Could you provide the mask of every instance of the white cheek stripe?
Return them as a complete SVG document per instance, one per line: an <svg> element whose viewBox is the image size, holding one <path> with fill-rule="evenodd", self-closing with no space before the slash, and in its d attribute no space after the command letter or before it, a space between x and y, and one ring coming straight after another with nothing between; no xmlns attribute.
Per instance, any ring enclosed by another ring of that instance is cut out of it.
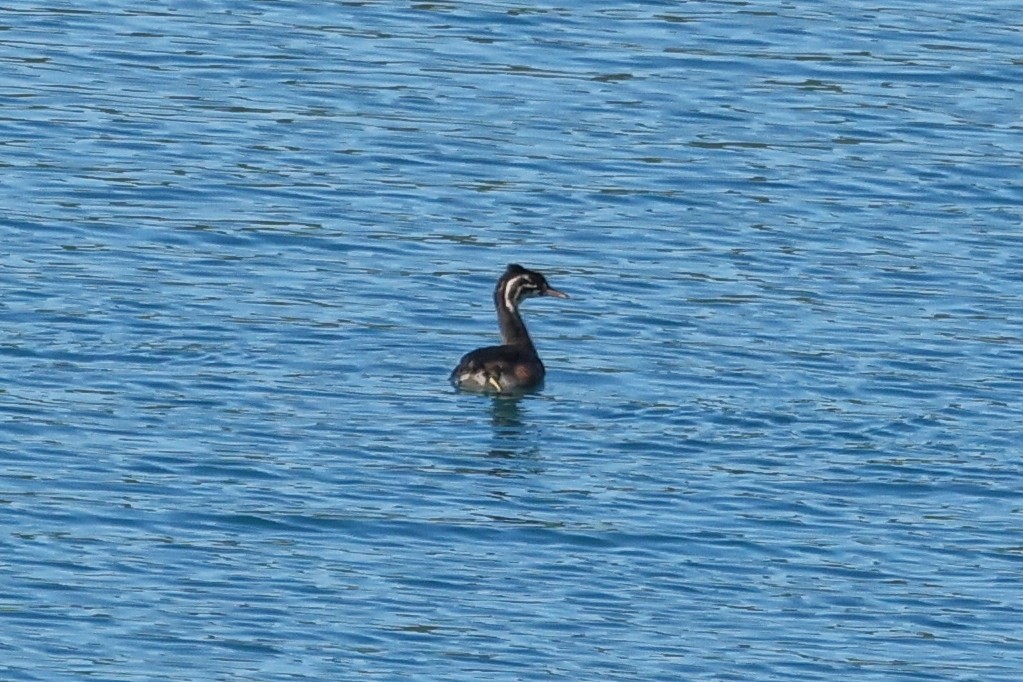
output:
<svg viewBox="0 0 1023 682"><path fill-rule="evenodd" d="M515 310L516 308L515 300L513 296L521 287L521 281L526 279L526 275L519 275L509 280L504 289L504 299L507 310Z"/></svg>

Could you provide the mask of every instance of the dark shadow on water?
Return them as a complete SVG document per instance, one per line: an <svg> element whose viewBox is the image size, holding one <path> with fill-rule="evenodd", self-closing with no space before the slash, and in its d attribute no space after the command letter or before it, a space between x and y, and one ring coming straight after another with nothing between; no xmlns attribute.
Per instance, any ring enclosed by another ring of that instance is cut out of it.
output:
<svg viewBox="0 0 1023 682"><path fill-rule="evenodd" d="M473 405L473 409L485 410L489 406L490 416L490 439L489 446L482 440L483 449L481 455L489 458L511 460L537 460L541 458L542 447L541 427L531 419L531 404L538 389L519 393L509 394L482 393L469 390L459 390L456 386L456 392L472 396L472 400L466 403ZM486 435L481 432L480 439L485 439Z"/></svg>
<svg viewBox="0 0 1023 682"><path fill-rule="evenodd" d="M491 423L493 431L493 439L487 456L498 458L535 458L539 456L538 436L534 425L529 423L527 406L525 396L521 395L502 395L491 397Z"/></svg>
<svg viewBox="0 0 1023 682"><path fill-rule="evenodd" d="M491 399L491 408L492 424L496 431L504 429L517 430L522 429L523 423L522 395L510 396L498 395Z"/></svg>

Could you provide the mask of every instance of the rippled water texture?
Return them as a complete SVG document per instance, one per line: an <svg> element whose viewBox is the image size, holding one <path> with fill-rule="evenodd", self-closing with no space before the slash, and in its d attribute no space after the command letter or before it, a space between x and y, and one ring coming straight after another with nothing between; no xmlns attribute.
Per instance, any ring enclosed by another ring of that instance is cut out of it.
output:
<svg viewBox="0 0 1023 682"><path fill-rule="evenodd" d="M545 6L480 3L8 3L0 12L0 672L4 680L936 680L1016 682L1022 669L1021 274L1023 43L1017 2L826 2L699 2ZM527 301L523 311L549 371L544 391L513 400L456 393L445 378L462 353L497 340L490 293L507 262L537 268L572 299Z"/></svg>

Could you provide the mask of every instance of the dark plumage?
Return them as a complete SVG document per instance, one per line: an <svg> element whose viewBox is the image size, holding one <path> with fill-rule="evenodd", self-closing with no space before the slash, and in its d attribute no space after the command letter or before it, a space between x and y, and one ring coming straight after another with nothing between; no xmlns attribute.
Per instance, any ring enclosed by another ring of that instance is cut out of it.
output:
<svg viewBox="0 0 1023 682"><path fill-rule="evenodd" d="M544 381L545 369L523 322L518 309L521 301L529 297L546 296L568 298L567 294L550 287L542 273L528 270L517 264L510 264L494 288L494 299L503 345L480 348L465 354L451 375L451 381L460 388L479 391L510 393L537 387Z"/></svg>

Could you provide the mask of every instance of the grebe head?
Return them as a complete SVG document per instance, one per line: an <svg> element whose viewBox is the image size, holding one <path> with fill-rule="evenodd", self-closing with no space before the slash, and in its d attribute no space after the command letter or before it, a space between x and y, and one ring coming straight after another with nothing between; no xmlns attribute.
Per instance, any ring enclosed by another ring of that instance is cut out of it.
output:
<svg viewBox="0 0 1023 682"><path fill-rule="evenodd" d="M550 286L545 277L541 273L527 269L518 264L509 264L499 281L495 290L495 298L509 309L514 310L522 300L532 297L547 296L562 298L568 298L568 295Z"/></svg>

